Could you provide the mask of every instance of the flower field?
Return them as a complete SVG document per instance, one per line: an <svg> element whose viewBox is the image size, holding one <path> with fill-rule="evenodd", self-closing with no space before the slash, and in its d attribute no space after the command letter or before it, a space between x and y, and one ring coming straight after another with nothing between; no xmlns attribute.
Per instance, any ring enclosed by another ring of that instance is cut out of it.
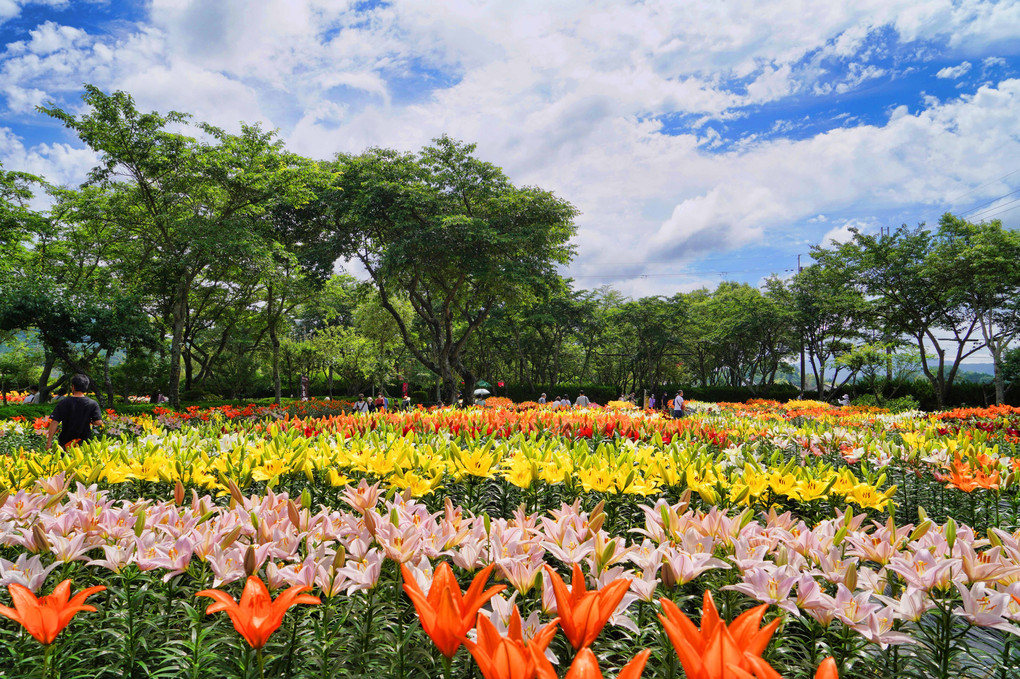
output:
<svg viewBox="0 0 1020 679"><path fill-rule="evenodd" d="M45 420L0 422L0 676L127 677L614 677L1012 677L1020 663L1020 456L1020 410L1007 407L964 410L928 415L800 402L753 401L746 404L690 404L691 416L675 421L654 413L623 409L554 410L528 405L369 414L321 414L314 403L299 417L270 408L221 408L131 417L107 415L105 437L65 450L44 451Z"/></svg>

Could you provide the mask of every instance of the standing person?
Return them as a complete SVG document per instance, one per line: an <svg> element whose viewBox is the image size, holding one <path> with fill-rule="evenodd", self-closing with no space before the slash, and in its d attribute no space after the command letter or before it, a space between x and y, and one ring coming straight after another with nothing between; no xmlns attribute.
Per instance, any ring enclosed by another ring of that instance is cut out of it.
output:
<svg viewBox="0 0 1020 679"><path fill-rule="evenodd" d="M366 400L364 394L360 393L357 401L354 406L354 410L356 413L367 414L369 411L369 404Z"/></svg>
<svg viewBox="0 0 1020 679"><path fill-rule="evenodd" d="M577 398L575 402L575 407L587 407L590 405L590 401L585 395L583 390L580 390Z"/></svg>
<svg viewBox="0 0 1020 679"><path fill-rule="evenodd" d="M90 381L87 376L79 374L71 378L71 395L57 403L51 415L51 421L48 427L46 447L50 448L58 426L62 425L58 440L59 446L64 447L76 440L86 441L92 438L92 427L102 425L101 410L97 402L85 396L85 392L89 387Z"/></svg>
<svg viewBox="0 0 1020 679"><path fill-rule="evenodd" d="M683 390L678 390L673 402L673 415L675 419L679 419L683 417L684 413L683 410L684 399L683 398Z"/></svg>
<svg viewBox="0 0 1020 679"><path fill-rule="evenodd" d="M652 393L649 398L648 402L648 406L647 406L649 410L654 411L656 407L656 399L654 393Z"/></svg>
<svg viewBox="0 0 1020 679"><path fill-rule="evenodd" d="M538 400L539 405L543 405L547 403L547 397L546 393L542 393Z"/></svg>
<svg viewBox="0 0 1020 679"><path fill-rule="evenodd" d="M402 409L406 411L411 410L411 399L409 394L405 393L402 400Z"/></svg>
<svg viewBox="0 0 1020 679"><path fill-rule="evenodd" d="M380 392L375 400L374 404L374 408L376 412L380 411L384 411L386 408L386 400L382 393Z"/></svg>
<svg viewBox="0 0 1020 679"><path fill-rule="evenodd" d="M39 401L38 387L33 386L29 388L29 395L25 396L22 402L24 404L37 404Z"/></svg>

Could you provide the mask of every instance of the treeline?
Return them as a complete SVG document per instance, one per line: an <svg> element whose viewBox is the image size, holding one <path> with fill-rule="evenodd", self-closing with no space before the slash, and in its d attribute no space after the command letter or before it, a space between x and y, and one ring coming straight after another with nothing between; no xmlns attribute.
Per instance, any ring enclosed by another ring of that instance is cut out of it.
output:
<svg viewBox="0 0 1020 679"><path fill-rule="evenodd" d="M937 405L947 404L966 357L985 349L996 364L996 399L1002 401L1019 360L1011 344L1019 331L1020 240L997 222L976 225L946 214L935 230L903 227L882 237L855 232L849 242L814 249L813 263L789 279L771 278L761 289L728 281L713 289L630 300L611 289L578 290L558 273L574 254L574 207L546 190L516 186L498 168L473 156L474 147L443 137L415 154L378 148L321 162L289 153L273 133L245 125L237 135L208 125L192 125L186 113L141 113L126 93L107 94L89 86L82 115L51 107L40 109L76 134L101 160L80 188L57 187L24 172L0 170L0 390L37 383L44 399L77 371L91 375L105 398L162 391L176 404L183 398L297 395L304 375L316 393L343 397L408 382L421 400L451 402L460 391L469 403L476 386L498 385L536 395L543 385L596 384L622 392L661 391L666 384L735 389L766 397L781 385L826 395L847 387L887 394L919 377L928 383ZM49 207L36 208L43 192Z"/></svg>

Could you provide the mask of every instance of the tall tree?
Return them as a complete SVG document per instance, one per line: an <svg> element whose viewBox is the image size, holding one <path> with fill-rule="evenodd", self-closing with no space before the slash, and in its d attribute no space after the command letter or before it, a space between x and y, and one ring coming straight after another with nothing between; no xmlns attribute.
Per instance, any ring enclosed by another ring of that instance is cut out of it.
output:
<svg viewBox="0 0 1020 679"><path fill-rule="evenodd" d="M333 198L337 255L357 260L367 272L379 292L380 304L393 316L405 345L423 365L442 379L447 398L454 399L459 376L464 382L465 403L471 403L477 375L465 360L467 343L497 305L523 296L558 264L567 263L573 251L568 242L574 232L575 208L547 191L531 187L516 188L498 168L472 156L475 147L442 137L415 155L377 148L358 156L341 156L337 162L342 175ZM417 342L394 301L398 295L408 300L424 328L424 342Z"/></svg>
<svg viewBox="0 0 1020 679"><path fill-rule="evenodd" d="M871 309L889 334L910 336L919 349L922 372L931 383L939 406L945 405L963 360L981 348L973 339L979 331L977 317L968 312L964 289L967 283L959 266L948 266L935 253L934 235L922 225L912 229L904 225L889 235L871 236L853 228L851 241L829 248L815 248L812 256L825 267L836 268L846 265L863 293L868 296Z"/></svg>
<svg viewBox="0 0 1020 679"><path fill-rule="evenodd" d="M109 95L90 85L82 97L89 110L79 116L55 107L40 109L71 128L83 142L99 154L100 163L89 175L88 184L101 190L81 192L82 210L101 211L135 246L138 268L149 273L151 287L165 291L171 338L169 399L178 405L182 353L191 287L212 262L231 257L241 257L263 246L250 221L283 199L299 203L309 198L306 182L307 163L284 151L273 133L264 132L256 126L243 125L238 136L206 124L197 126L207 139L201 141L171 130L187 124L189 115L181 113L139 113L130 95L121 91Z"/></svg>
<svg viewBox="0 0 1020 679"><path fill-rule="evenodd" d="M830 388L835 388L839 369L836 358L852 349L853 344L866 326L864 318L867 303L843 264L829 260L827 266L815 264L803 268L786 284L775 278L769 280L765 285L773 294L784 296L784 302L790 306L799 340L803 343L810 367L814 375L816 388L821 392L826 384L827 370L833 367ZM850 375L848 370L843 379L849 379Z"/></svg>
<svg viewBox="0 0 1020 679"><path fill-rule="evenodd" d="M959 289L965 308L965 315L976 319L984 342L993 360L996 403L1003 404L1005 392L1005 381L1003 375L1003 358L1011 343L1020 333L1020 233L1004 228L999 220L988 223L974 224L948 213L940 219L932 255L933 266L953 273L950 279Z"/></svg>

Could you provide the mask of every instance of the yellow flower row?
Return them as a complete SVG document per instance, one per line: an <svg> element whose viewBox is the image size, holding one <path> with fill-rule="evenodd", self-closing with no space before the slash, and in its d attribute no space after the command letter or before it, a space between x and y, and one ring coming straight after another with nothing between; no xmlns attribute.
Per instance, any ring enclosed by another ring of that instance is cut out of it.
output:
<svg viewBox="0 0 1020 679"><path fill-rule="evenodd" d="M452 439L444 433L420 434L381 430L347 438L323 433L309 437L299 430L272 425L255 437L251 432L207 438L195 429L123 441L107 439L52 453L21 452L0 471L0 489L24 488L45 477L65 472L77 480L115 484L133 482L182 483L223 492L228 478L243 488L254 481L273 485L293 474L304 474L311 483L318 477L335 486L348 484L352 476L369 476L414 496L425 496L447 483L461 483L479 479L500 479L524 489L540 484L566 484L587 492L649 496L671 488L689 488L711 503L745 504L836 499L879 509L891 498L895 488L883 489L885 477L860 478L847 468L840 470L820 460L808 465L776 454L765 460L757 443L730 447L718 454L706 443L679 438L666 446L658 439L643 443L626 440L605 441L596 445L586 440L518 434L504 439Z"/></svg>

